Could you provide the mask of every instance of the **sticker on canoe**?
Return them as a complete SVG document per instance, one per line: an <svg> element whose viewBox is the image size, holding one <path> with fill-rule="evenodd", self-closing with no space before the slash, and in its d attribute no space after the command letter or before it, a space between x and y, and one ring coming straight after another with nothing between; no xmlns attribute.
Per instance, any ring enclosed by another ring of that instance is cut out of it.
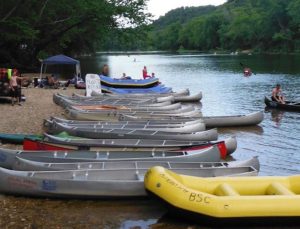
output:
<svg viewBox="0 0 300 229"><path fill-rule="evenodd" d="M56 190L56 182L51 180L43 180L42 183L42 189L46 191L52 191Z"/></svg>
<svg viewBox="0 0 300 229"><path fill-rule="evenodd" d="M5 154L1 153L0 154L0 162L6 162L7 158L7 156Z"/></svg>

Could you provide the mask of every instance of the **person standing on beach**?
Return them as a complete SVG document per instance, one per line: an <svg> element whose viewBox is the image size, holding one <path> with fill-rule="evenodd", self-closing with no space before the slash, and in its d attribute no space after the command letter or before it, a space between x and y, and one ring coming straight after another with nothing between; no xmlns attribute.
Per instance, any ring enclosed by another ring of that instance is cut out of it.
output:
<svg viewBox="0 0 300 229"><path fill-rule="evenodd" d="M22 81L22 78L18 76L16 71L14 71L13 74L10 79L10 86L12 93L12 107L14 104L16 99L16 102L17 100L19 106L21 106L21 89L19 85L18 84L18 80Z"/></svg>

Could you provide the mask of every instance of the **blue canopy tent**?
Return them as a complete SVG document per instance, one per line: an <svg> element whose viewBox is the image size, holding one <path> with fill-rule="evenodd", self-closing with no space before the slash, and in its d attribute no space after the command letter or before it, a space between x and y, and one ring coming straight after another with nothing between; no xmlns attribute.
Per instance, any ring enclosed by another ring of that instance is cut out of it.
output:
<svg viewBox="0 0 300 229"><path fill-rule="evenodd" d="M81 77L80 61L74 59L70 57L61 54L59 55L53 56L46 59L42 60L41 65L40 75L40 79L42 78L43 70L46 71L47 64L48 65L75 65L76 69L76 83L79 76ZM45 69L44 67L45 65Z"/></svg>

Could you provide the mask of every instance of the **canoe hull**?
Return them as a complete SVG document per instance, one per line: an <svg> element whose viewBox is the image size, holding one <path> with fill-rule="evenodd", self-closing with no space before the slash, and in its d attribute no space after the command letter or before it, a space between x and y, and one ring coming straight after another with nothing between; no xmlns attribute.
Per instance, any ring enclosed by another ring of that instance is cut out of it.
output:
<svg viewBox="0 0 300 229"><path fill-rule="evenodd" d="M144 176L148 169L129 169L107 170L79 170L57 171L17 171L0 168L0 192L10 194L34 196L66 198L105 198L110 197L115 198L138 197L143 197L147 195L144 188ZM191 175L204 177L221 176L229 176L242 174L252 176L257 175L257 171L250 167L239 167L235 168L225 168L195 169L172 169L172 171Z"/></svg>
<svg viewBox="0 0 300 229"><path fill-rule="evenodd" d="M243 161L235 162L184 162L162 161L124 161L115 161L91 162L57 163L49 163L32 160L25 159L20 157L17 157L15 162L12 167L13 170L28 171L53 171L66 170L89 169L130 169L139 168L148 169L154 166L161 166L167 168L178 168L182 169L203 168L211 168L234 167L252 167L258 171L259 171L260 167L259 160L255 157L251 159Z"/></svg>
<svg viewBox="0 0 300 229"><path fill-rule="evenodd" d="M281 104L277 102L273 101L267 97L265 97L265 100L264 100L267 107L274 109L286 110L291 111L300 112L300 103L293 102L287 101L286 104Z"/></svg>
<svg viewBox="0 0 300 229"><path fill-rule="evenodd" d="M229 116L219 116L203 117L203 120L207 127L233 127L246 126L257 125L263 121L264 117L264 116L263 112L255 112L247 115Z"/></svg>
<svg viewBox="0 0 300 229"><path fill-rule="evenodd" d="M100 76L101 86L103 85L106 86L116 88L150 88L159 84L159 80L158 78L140 79L116 79L104 76Z"/></svg>
<svg viewBox="0 0 300 229"><path fill-rule="evenodd" d="M169 151L171 152L163 151L146 151L146 150L137 152L135 151L96 151L83 151L85 150L77 151L20 151L5 149L0 149L0 166L6 168L11 168L15 163L17 157L32 160L44 162L91 162L132 161L159 161L182 162L220 162L221 154L219 145L215 145L204 148L195 149L187 151Z"/></svg>

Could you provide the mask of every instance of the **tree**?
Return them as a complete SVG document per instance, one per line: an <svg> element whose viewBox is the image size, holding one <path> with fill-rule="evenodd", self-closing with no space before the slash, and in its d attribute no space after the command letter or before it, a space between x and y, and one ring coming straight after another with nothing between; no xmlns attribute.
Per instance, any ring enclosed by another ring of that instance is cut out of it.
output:
<svg viewBox="0 0 300 229"><path fill-rule="evenodd" d="M0 61L2 64L6 63L15 67L36 67L38 63L37 58L50 54L61 52L68 54L78 54L88 52L93 52L105 38L107 33L114 28L139 26L147 22L149 15L144 12L145 5L147 0L71 0L12 0L1 3L0 10L2 16L0 19Z"/></svg>

